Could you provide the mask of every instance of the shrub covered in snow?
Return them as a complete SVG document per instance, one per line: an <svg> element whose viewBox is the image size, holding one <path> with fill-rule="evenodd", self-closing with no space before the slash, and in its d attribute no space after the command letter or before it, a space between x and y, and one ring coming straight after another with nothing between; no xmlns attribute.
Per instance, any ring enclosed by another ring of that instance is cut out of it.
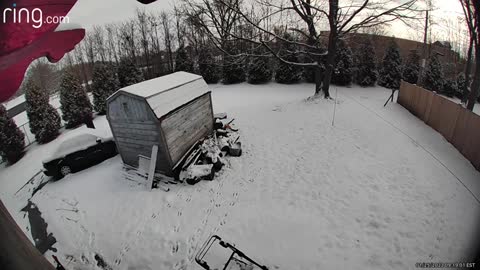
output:
<svg viewBox="0 0 480 270"><path fill-rule="evenodd" d="M417 51L418 50L411 50L409 54L406 62L403 68L403 80L407 82L412 84L416 84L418 80L418 78L420 71L420 57Z"/></svg>
<svg viewBox="0 0 480 270"><path fill-rule="evenodd" d="M25 142L24 139L25 135L20 130L15 123L7 114L6 108L2 105L0 105L0 155L3 160L7 160L11 164L16 162L23 156L24 152L24 146Z"/></svg>
<svg viewBox="0 0 480 270"><path fill-rule="evenodd" d="M198 62L199 72L200 74L208 84L215 83L217 83L220 79L218 66L216 64L215 59L209 48L203 48L200 53L198 57Z"/></svg>
<svg viewBox="0 0 480 270"><path fill-rule="evenodd" d="M339 40L337 47L337 51L335 55L335 68L331 80L333 84L339 85L343 86L351 84L353 79L353 67L354 67L352 51L343 40Z"/></svg>
<svg viewBox="0 0 480 270"><path fill-rule="evenodd" d="M136 65L133 60L129 59L125 59L120 62L118 69L118 77L120 85L120 87L124 87L135 84L143 81L144 79L143 75L141 71Z"/></svg>
<svg viewBox="0 0 480 270"><path fill-rule="evenodd" d="M458 90L458 87L456 81L457 80L447 79L444 84L442 93L449 97L453 97Z"/></svg>
<svg viewBox="0 0 480 270"><path fill-rule="evenodd" d="M66 71L63 76L60 86L60 100L62 115L62 117L66 123L66 128L73 128L88 122L92 120L92 106L88 97L85 91L78 80L71 71Z"/></svg>
<svg viewBox="0 0 480 270"><path fill-rule="evenodd" d="M423 87L429 90L433 91L437 91L441 92L444 82L444 76L443 69L437 54L433 54L430 58L426 67L423 83Z"/></svg>
<svg viewBox="0 0 480 270"><path fill-rule="evenodd" d="M376 69L376 65L375 52L372 43L369 40L360 47L360 50L357 55L357 62L356 83L362 86L374 86L378 78L378 74Z"/></svg>
<svg viewBox="0 0 480 270"><path fill-rule="evenodd" d="M106 101L109 96L119 89L119 84L118 79L113 66L101 63L97 63L94 68L92 82L93 94L93 98L94 108L98 113L102 115L106 113Z"/></svg>
<svg viewBox="0 0 480 270"><path fill-rule="evenodd" d="M227 50L230 55L225 55L223 62L223 71L222 73L223 83L228 84L232 84L237 83L244 82L246 78L245 69L244 71L245 65L244 60L245 60L243 56L237 56L239 49L232 45L228 45Z"/></svg>
<svg viewBox="0 0 480 270"><path fill-rule="evenodd" d="M275 71L275 81L279 83L286 84L296 83L301 80L302 70L300 67L289 63L298 63L299 60L295 53L296 49L292 44L288 43L281 44L280 56L288 62L279 61ZM293 40L293 37L285 33L284 38L288 40Z"/></svg>
<svg viewBox="0 0 480 270"><path fill-rule="evenodd" d="M52 107L49 103L49 95L31 81L28 81L26 87L26 92L25 96L26 100L27 108L26 110L31 132L35 135L37 142L41 144L49 142L55 139L59 134L59 130L61 127L61 120L59 115L55 108Z"/></svg>
<svg viewBox="0 0 480 270"><path fill-rule="evenodd" d="M183 46L180 46L176 52L175 63L175 71L183 71L187 72L192 73L194 72L194 68L193 61L188 52L186 48L182 45Z"/></svg>
<svg viewBox="0 0 480 270"><path fill-rule="evenodd" d="M248 82L252 84L256 84L265 83L270 81L272 77L272 71L270 68L269 61L269 57L264 57L261 56L257 57L251 57L248 64L247 74L248 78Z"/></svg>
<svg viewBox="0 0 480 270"><path fill-rule="evenodd" d="M464 97L464 90L466 86L466 78L465 73L462 72L458 74L456 79L457 87L457 91L455 95L458 98L462 100L466 99L468 97ZM469 81L470 83L472 82L472 78L470 75ZM469 87L468 90L470 87L469 85Z"/></svg>
<svg viewBox="0 0 480 270"><path fill-rule="evenodd" d="M402 76L401 58L398 46L397 45L394 40L392 40L386 50L386 52L381 66L379 80L378 84L386 88L393 89L399 89Z"/></svg>

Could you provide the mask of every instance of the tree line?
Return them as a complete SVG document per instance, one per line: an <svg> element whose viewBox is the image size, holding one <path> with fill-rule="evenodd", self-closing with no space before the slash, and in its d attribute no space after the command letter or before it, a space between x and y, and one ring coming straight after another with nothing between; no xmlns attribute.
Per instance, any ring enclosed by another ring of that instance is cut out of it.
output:
<svg viewBox="0 0 480 270"><path fill-rule="evenodd" d="M331 83L344 86L356 83L364 87L378 85L397 90L401 79L413 83L420 81L425 88L449 95L466 96L456 89L468 88L472 80L470 76L460 75L456 78L444 78L442 67L437 55L433 54L427 62L426 69L421 69L419 52L413 51L406 60L401 59L398 47L393 40L388 47L382 60L378 64L372 43L368 40L355 52L349 47L345 36L365 28L374 27L397 19L415 19L411 12L416 12L413 0L398 5L381 7L382 2L362 1L362 5L342 6L335 0L329 1L330 9L308 0L290 0L284 7L261 0L259 10L247 10L240 0L207 0L195 1L183 0L183 5L176 7L172 13L163 12L155 14L138 9L134 19L122 23L94 27L87 35L83 42L61 62L60 68L41 62L36 63L27 76L26 82L22 87L26 93L27 109L31 130L39 143L49 142L58 136L62 120L57 112L48 102L49 94L57 91L60 96L62 116L67 128L74 128L93 119L93 110L100 114L106 114L106 99L119 88L177 71L185 71L201 74L208 83L221 82L227 84L237 83L246 81L253 84L265 83L273 80L279 83L292 84L303 80L315 84L315 94L329 97L328 89ZM0 112L1 138L0 155L12 163L22 155L23 135L2 108ZM313 19L324 16L331 32L320 33ZM378 9L382 13L369 13L363 16L358 15L373 8ZM93 105L89 99L86 92L93 92Z"/></svg>

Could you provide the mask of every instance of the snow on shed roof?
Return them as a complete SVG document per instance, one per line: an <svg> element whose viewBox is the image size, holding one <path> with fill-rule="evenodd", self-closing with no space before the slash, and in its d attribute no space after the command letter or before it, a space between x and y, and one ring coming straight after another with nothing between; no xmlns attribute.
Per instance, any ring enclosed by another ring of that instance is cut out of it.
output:
<svg viewBox="0 0 480 270"><path fill-rule="evenodd" d="M181 106L198 97L203 95L209 91L208 86L202 76L185 72L177 72L175 73L156 78L133 85L121 89L117 92L121 91L145 98L148 103L158 118L163 116Z"/></svg>

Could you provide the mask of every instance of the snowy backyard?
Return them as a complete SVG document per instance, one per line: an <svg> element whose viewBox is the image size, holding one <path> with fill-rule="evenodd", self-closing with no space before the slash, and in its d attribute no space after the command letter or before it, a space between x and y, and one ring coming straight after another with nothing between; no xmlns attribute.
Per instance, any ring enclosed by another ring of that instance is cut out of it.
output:
<svg viewBox="0 0 480 270"><path fill-rule="evenodd" d="M335 121L332 127L335 101L322 99L307 99L314 93L312 84L284 85L271 83L266 85L211 85L214 112L226 112L234 118L241 135L244 153L240 158L228 159L229 163L213 181L202 181L195 185L170 185L171 191L149 190L144 185L124 179L121 158L117 156L91 168L46 185L31 198L38 207L48 225L47 231L57 239L56 252L47 251L46 258L55 253L67 269L202 269L194 261L195 254L210 235L217 234L262 264L272 269L413 269L416 262L433 261L469 261L480 218L480 173L450 144L439 134L395 102L383 107L391 91L381 88L338 88ZM42 168L41 162L64 139L86 131L104 137L112 136L107 120L103 115L95 119L96 130L89 130L85 127L63 132L59 138L45 145L34 144L29 147L25 157L11 167L0 167L0 197L25 232L31 238L28 218L22 210L32 192L21 187ZM98 265L99 256L105 264ZM333 86L332 97L337 96Z"/></svg>

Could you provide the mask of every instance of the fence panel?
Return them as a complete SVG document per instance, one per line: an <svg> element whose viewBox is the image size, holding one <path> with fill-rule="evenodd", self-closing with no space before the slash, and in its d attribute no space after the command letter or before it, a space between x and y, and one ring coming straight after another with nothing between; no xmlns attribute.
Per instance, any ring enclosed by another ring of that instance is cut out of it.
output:
<svg viewBox="0 0 480 270"><path fill-rule="evenodd" d="M480 171L480 116L467 110L460 105L432 92L408 83L402 82L398 100L397 102L445 137L451 143Z"/></svg>
<svg viewBox="0 0 480 270"><path fill-rule="evenodd" d="M476 168L480 170L480 116L477 115L469 111L465 112L469 115L467 124L468 128L468 132L466 134L465 138L465 142L462 153L474 164Z"/></svg>

